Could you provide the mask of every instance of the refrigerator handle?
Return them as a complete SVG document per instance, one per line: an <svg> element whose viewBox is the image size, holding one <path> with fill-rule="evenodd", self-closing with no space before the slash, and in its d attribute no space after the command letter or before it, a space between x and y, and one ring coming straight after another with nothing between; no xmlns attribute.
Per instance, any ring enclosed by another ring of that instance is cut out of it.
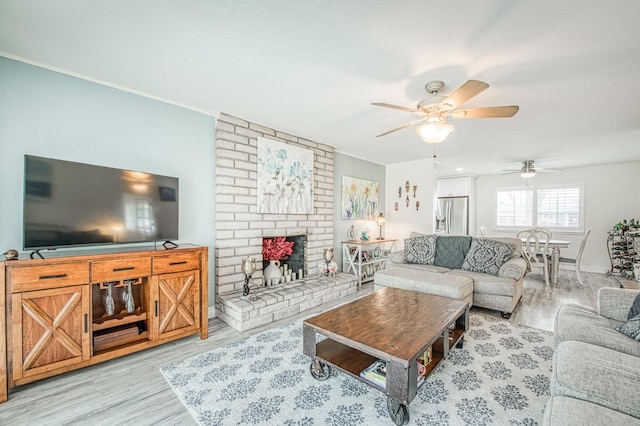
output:
<svg viewBox="0 0 640 426"><path fill-rule="evenodd" d="M451 222L451 200L446 200L445 203L445 232L448 236L451 232L450 226Z"/></svg>

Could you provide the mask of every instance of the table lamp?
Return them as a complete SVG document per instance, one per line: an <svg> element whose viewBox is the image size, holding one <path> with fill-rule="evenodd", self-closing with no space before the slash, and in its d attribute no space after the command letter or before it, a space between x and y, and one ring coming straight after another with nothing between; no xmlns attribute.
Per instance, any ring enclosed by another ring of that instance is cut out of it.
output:
<svg viewBox="0 0 640 426"><path fill-rule="evenodd" d="M376 218L376 222L379 227L380 231L379 237L376 239L380 240L384 240L384 238L382 234L382 228L383 226L386 222L386 220L383 214L384 213L380 213L378 217Z"/></svg>

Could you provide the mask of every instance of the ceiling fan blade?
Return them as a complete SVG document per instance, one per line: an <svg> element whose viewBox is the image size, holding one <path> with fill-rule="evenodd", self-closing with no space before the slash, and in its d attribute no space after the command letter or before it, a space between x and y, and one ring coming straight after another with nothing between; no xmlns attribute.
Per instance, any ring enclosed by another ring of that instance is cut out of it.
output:
<svg viewBox="0 0 640 426"><path fill-rule="evenodd" d="M372 103L372 105L388 108L394 109L402 111L415 113L419 111L418 110L414 108L399 106L386 103Z"/></svg>
<svg viewBox="0 0 640 426"><path fill-rule="evenodd" d="M488 88L489 84L476 80L468 80L446 97L440 104L441 105L446 104L452 106L448 109L454 109L461 105L465 102Z"/></svg>
<svg viewBox="0 0 640 426"><path fill-rule="evenodd" d="M405 128L416 124L424 120L415 120L401 126L388 131L378 135L375 137L379 137L387 135L394 132Z"/></svg>
<svg viewBox="0 0 640 426"><path fill-rule="evenodd" d="M498 106L494 107L483 107L462 109L458 109L448 114L453 118L459 119L476 118L506 118L514 116L519 110L519 106Z"/></svg>

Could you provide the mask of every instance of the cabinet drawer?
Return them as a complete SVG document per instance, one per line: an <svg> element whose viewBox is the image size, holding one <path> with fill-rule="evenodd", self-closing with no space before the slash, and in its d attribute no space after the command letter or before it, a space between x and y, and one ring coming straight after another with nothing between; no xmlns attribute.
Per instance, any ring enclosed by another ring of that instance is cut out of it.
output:
<svg viewBox="0 0 640 426"><path fill-rule="evenodd" d="M159 274L184 271L200 269L200 257L198 252L189 253L175 254L164 256L154 256L153 265L153 274L155 275Z"/></svg>
<svg viewBox="0 0 640 426"><path fill-rule="evenodd" d="M120 281L119 280L138 278L151 275L151 257L139 257L137 258L126 258L93 262L91 266L91 276L92 282Z"/></svg>
<svg viewBox="0 0 640 426"><path fill-rule="evenodd" d="M56 288L89 283L89 264L85 262L68 262L40 266L18 267L10 268L9 277L13 293L50 288Z"/></svg>

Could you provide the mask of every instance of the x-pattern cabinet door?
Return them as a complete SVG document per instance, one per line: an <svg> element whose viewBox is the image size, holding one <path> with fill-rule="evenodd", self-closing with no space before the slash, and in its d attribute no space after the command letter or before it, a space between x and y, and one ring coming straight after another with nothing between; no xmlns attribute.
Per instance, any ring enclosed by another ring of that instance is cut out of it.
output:
<svg viewBox="0 0 640 426"><path fill-rule="evenodd" d="M199 290L200 284L200 276L198 271L188 271L154 276L152 280L152 288L153 296L151 297L153 317L151 335L154 340L170 337L184 333L189 334L199 329L200 321L200 294Z"/></svg>
<svg viewBox="0 0 640 426"><path fill-rule="evenodd" d="M88 321L90 306L90 294L88 285L76 286L16 293L12 295L12 338L13 380L18 380L84 361L90 358L91 345Z"/></svg>

